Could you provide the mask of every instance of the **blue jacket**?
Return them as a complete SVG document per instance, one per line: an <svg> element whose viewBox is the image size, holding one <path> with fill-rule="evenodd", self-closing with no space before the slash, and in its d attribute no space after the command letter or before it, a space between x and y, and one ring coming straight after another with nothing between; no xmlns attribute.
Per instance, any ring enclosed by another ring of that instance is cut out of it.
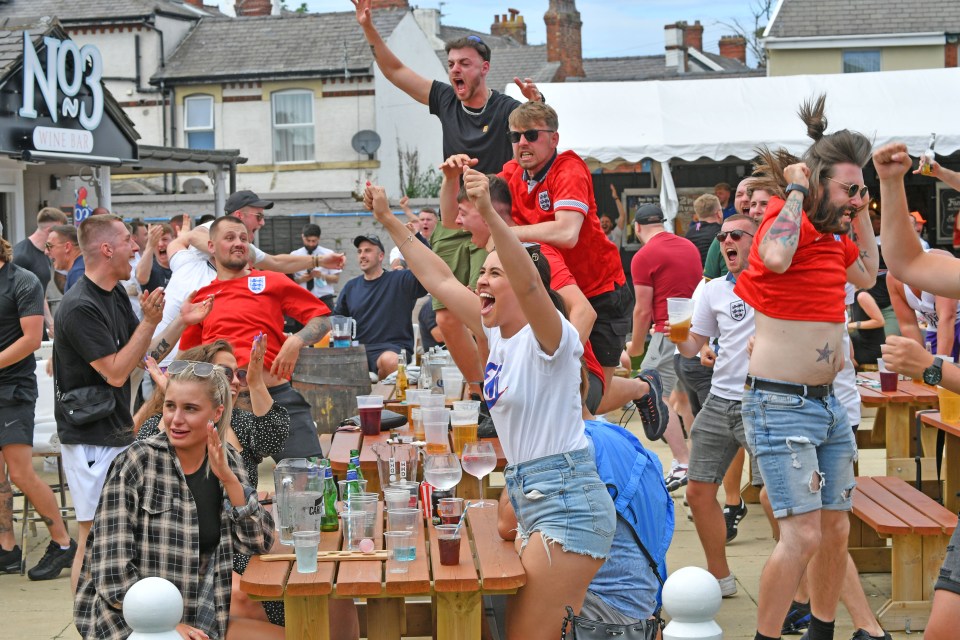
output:
<svg viewBox="0 0 960 640"><path fill-rule="evenodd" d="M656 456L644 448L640 441L625 428L602 421L585 421L586 433L593 443L599 476L606 485L614 502L617 514L630 525L658 565L661 579L665 580L667 575L665 558L674 532L674 503L664 483L662 466Z"/></svg>

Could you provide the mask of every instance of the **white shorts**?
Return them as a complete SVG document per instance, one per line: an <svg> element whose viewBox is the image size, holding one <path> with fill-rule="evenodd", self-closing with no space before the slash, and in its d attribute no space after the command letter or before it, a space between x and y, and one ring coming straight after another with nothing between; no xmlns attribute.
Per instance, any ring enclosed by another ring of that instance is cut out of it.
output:
<svg viewBox="0 0 960 640"><path fill-rule="evenodd" d="M93 521L107 474L114 459L128 447L113 447L90 445L61 445L61 457L77 519L80 523Z"/></svg>

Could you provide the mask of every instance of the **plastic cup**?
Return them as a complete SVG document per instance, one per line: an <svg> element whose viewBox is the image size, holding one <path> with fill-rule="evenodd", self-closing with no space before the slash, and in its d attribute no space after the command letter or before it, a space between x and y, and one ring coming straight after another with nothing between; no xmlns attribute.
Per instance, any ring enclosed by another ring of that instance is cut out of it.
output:
<svg viewBox="0 0 960 640"><path fill-rule="evenodd" d="M443 524L436 527L440 559L440 564L446 566L459 565L460 547L460 534L457 530L457 525L447 525Z"/></svg>
<svg viewBox="0 0 960 640"><path fill-rule="evenodd" d="M445 398L443 394L437 394L432 393L421 396L421 409L425 410L433 408L444 408L445 404Z"/></svg>
<svg viewBox="0 0 960 640"><path fill-rule="evenodd" d="M944 422L953 423L960 422L960 394L957 394L941 386L937 386L937 391L939 399L939 406L941 418Z"/></svg>
<svg viewBox="0 0 960 640"><path fill-rule="evenodd" d="M417 509L419 497L419 482L409 480L405 480L391 483L390 488L392 490L404 490L408 492L408 502L406 506Z"/></svg>
<svg viewBox="0 0 960 640"><path fill-rule="evenodd" d="M475 402L477 408L459 409L455 407L451 412L451 420L453 439L453 452L461 456L465 444L469 442L474 442L478 441L478 432L479 402Z"/></svg>
<svg viewBox="0 0 960 640"><path fill-rule="evenodd" d="M384 497L385 507L387 510L400 509L409 507L409 491L402 489L392 489L384 489Z"/></svg>
<svg viewBox="0 0 960 640"><path fill-rule="evenodd" d="M479 412L480 404L480 400L459 400L452 403L452 407L454 411L459 410L475 410Z"/></svg>
<svg viewBox="0 0 960 640"><path fill-rule="evenodd" d="M408 573L409 569L409 563L415 559L416 555L416 547L414 541L414 533L410 531L389 531L384 533L387 552L387 572L396 574L399 573Z"/></svg>
<svg viewBox="0 0 960 640"><path fill-rule="evenodd" d="M399 509L391 509L387 511L387 527L388 531L416 531L416 523L420 513L419 509L413 508L403 508Z"/></svg>
<svg viewBox="0 0 960 640"><path fill-rule="evenodd" d="M425 435L423 427L422 410L420 407L411 407L409 410L409 420L412 429L414 441L425 441Z"/></svg>
<svg viewBox="0 0 960 640"><path fill-rule="evenodd" d="M426 453L430 455L450 452L448 424L445 422L425 422L424 427L426 439Z"/></svg>
<svg viewBox="0 0 960 640"><path fill-rule="evenodd" d="M880 371L886 371L887 369L883 359L881 358L877 360L877 364L879 372Z"/></svg>
<svg viewBox="0 0 960 640"><path fill-rule="evenodd" d="M460 400L462 396L463 375L456 366L452 367L441 367L444 393L445 400L449 402Z"/></svg>
<svg viewBox="0 0 960 640"><path fill-rule="evenodd" d="M441 522L444 525L452 524L454 525L458 524L464 510L464 500L461 498L440 498L438 505L438 510Z"/></svg>
<svg viewBox="0 0 960 640"><path fill-rule="evenodd" d="M317 560L320 535L320 531L298 531L293 533L296 558L297 573L315 573L317 570Z"/></svg>
<svg viewBox="0 0 960 640"><path fill-rule="evenodd" d="M343 543L345 550L360 550L360 543L365 537L366 514L362 512L349 511L345 511L341 514L341 518L343 537Z"/></svg>
<svg viewBox="0 0 960 640"><path fill-rule="evenodd" d="M383 397L378 395L367 395L363 396L357 396L358 409L360 417L361 430L364 435L379 435L381 428L381 420L383 405Z"/></svg>
<svg viewBox="0 0 960 640"><path fill-rule="evenodd" d="M341 480L337 482L341 501L341 506L342 510L346 511L346 504L348 503L350 495L348 495L347 485L348 481L346 480ZM366 492L367 480L356 480L361 493Z"/></svg>
<svg viewBox="0 0 960 640"><path fill-rule="evenodd" d="M892 392L897 390L898 386L899 375L892 371L882 370L879 372L880 384L881 390L885 392Z"/></svg>
<svg viewBox="0 0 960 640"><path fill-rule="evenodd" d="M406 404L410 407L420 406L422 397L425 396L431 395L429 390L409 390L408 388L406 398Z"/></svg>
<svg viewBox="0 0 960 640"><path fill-rule="evenodd" d="M349 499L347 506L347 511L350 512L364 513L365 517L363 531L363 537L372 539L375 534L376 515L378 503L376 495L368 494L353 494Z"/></svg>
<svg viewBox="0 0 960 640"><path fill-rule="evenodd" d="M680 343L686 341L689 335L691 325L693 309L693 301L689 298L667 298L668 314L670 325L670 330L669 339L674 343Z"/></svg>

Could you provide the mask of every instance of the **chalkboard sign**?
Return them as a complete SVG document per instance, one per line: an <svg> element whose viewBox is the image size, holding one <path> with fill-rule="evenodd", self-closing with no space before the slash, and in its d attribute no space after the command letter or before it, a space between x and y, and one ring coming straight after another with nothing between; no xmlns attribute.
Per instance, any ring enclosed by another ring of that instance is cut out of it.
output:
<svg viewBox="0 0 960 640"><path fill-rule="evenodd" d="M660 205L660 189L625 189L621 195L624 201L627 217L627 222L623 240L623 247L628 250L636 250L641 246L635 235L633 222L636 211L639 206L649 203ZM706 193L713 193L713 187L688 187L677 189L679 205L677 215L674 221L674 233L681 236L685 235L690 226L693 217L695 200L700 196Z"/></svg>
<svg viewBox="0 0 960 640"><path fill-rule="evenodd" d="M937 245L945 245L957 248L960 243L960 237L955 230L957 216L960 211L960 193L941 184L937 184L937 191Z"/></svg>

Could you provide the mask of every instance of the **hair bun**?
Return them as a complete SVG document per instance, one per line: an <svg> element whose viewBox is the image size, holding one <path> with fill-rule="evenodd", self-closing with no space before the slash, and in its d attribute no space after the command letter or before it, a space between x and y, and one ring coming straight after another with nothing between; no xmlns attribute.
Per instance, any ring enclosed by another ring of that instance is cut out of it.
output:
<svg viewBox="0 0 960 640"><path fill-rule="evenodd" d="M807 127L807 135L815 141L819 141L823 136L829 122L824 114L826 94L822 94L814 99L805 101L799 110L798 114Z"/></svg>

